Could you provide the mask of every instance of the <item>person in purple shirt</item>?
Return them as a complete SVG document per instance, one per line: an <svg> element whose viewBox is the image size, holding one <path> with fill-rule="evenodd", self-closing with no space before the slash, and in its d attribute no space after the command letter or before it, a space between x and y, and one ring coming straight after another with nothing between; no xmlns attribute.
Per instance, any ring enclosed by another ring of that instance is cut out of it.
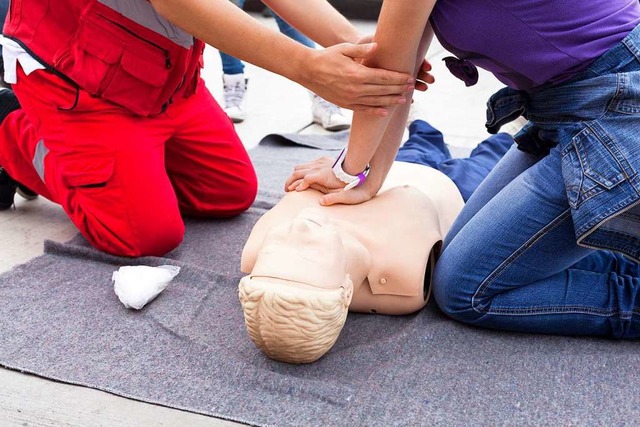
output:
<svg viewBox="0 0 640 427"><path fill-rule="evenodd" d="M444 59L449 70L471 87L478 80L477 66L492 72L506 87L492 96L487 105L487 129L495 134L501 126L521 116L529 121L515 137L516 143L471 197L445 239L434 277L434 295L439 307L452 318L486 328L539 333L640 338L640 86L640 5L637 0L551 0L547 1L499 0L384 0L375 38L380 48L365 64L398 71L417 72L434 35L454 55ZM376 194L397 151L410 102L391 109L386 117L373 117L355 112L347 154L336 161L321 159L297 167L286 183L287 191L301 191L310 187L326 192L320 202L325 205L362 203Z"/></svg>

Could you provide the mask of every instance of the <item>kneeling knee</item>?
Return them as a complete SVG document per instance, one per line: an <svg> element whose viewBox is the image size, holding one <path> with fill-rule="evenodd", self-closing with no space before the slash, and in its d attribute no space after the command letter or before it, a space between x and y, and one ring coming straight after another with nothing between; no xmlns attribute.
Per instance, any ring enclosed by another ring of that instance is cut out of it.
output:
<svg viewBox="0 0 640 427"><path fill-rule="evenodd" d="M245 185L234 194L233 198L226 202L224 208L218 210L219 215L229 217L238 215L251 207L256 198L258 189L257 180L249 180Z"/></svg>
<svg viewBox="0 0 640 427"><path fill-rule="evenodd" d="M88 224L83 233L96 248L114 255L128 257L155 256L162 256L174 249L182 242L185 229L181 217L154 214L137 220L129 218L117 224L106 227L100 223Z"/></svg>
<svg viewBox="0 0 640 427"><path fill-rule="evenodd" d="M202 181L189 183L180 183L177 192L181 212L187 216L215 218L226 218L238 215L250 208L255 200L258 189L258 182L256 174L251 164L247 163L241 167L237 165L221 177L216 175L208 177L204 177Z"/></svg>
<svg viewBox="0 0 640 427"><path fill-rule="evenodd" d="M135 252L132 256L162 256L166 254L179 246L183 239L185 230L183 222L181 221L178 223L174 223L168 226L164 226L153 231L148 230L143 234L137 236L138 243L132 248Z"/></svg>
<svg viewBox="0 0 640 427"><path fill-rule="evenodd" d="M481 314L476 311L473 307L473 297L477 288L475 281L465 270L465 266L460 263L446 257L444 256L438 261L434 275L433 288L434 297L439 308L448 316L456 320L467 323L473 323Z"/></svg>

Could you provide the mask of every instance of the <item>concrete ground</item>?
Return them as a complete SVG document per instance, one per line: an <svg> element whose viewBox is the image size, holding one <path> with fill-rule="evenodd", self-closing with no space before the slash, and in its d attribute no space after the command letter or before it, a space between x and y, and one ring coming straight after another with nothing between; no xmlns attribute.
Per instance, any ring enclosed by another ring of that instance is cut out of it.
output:
<svg viewBox="0 0 640 427"><path fill-rule="evenodd" d="M235 423L135 401L92 389L60 383L0 368L0 425L5 426L205 426L227 426ZM489 96L502 86L492 76L481 72L479 84L469 88L449 74L441 60L448 54L438 45L434 45L428 55L433 65L437 81L426 93L416 93L415 98L419 109L425 113L420 116L444 132L449 144L461 152L467 151L487 136L484 127L484 105ZM307 90L279 76L248 64L245 71L250 80L246 104L248 119L237 127L237 131L248 148L255 146L264 135L273 132L296 132L311 122L310 101ZM0 273L41 254L44 240L66 241L76 234L76 230L58 206L42 198L27 202L16 195L16 209L0 212ZM217 99L222 100L220 57L215 49L207 48L205 61L204 78ZM375 27L373 22L354 21L363 32L372 33ZM267 25L276 27L272 20L254 15ZM323 132L316 126L312 126L304 132Z"/></svg>

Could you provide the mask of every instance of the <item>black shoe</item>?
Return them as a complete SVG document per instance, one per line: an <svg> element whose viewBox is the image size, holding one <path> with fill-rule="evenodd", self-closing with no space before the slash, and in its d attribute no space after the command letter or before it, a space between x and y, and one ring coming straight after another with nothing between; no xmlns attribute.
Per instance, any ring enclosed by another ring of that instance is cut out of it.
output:
<svg viewBox="0 0 640 427"><path fill-rule="evenodd" d="M9 209L14 203L14 196L18 185L16 181L12 179L9 175L4 169L0 167L0 211Z"/></svg>
<svg viewBox="0 0 640 427"><path fill-rule="evenodd" d="M16 192L22 197L27 200L33 200L37 198L39 194L35 192L22 184L18 183L17 182L17 187Z"/></svg>
<svg viewBox="0 0 640 427"><path fill-rule="evenodd" d="M19 102L14 93L11 89L2 87L0 90L0 123L12 112L16 110L21 108Z"/></svg>

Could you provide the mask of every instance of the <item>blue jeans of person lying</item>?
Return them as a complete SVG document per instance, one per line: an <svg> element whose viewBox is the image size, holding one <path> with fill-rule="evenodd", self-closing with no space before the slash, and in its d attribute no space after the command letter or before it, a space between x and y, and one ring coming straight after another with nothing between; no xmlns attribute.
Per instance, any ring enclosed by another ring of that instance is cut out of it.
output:
<svg viewBox="0 0 640 427"><path fill-rule="evenodd" d="M395 160L404 162L420 164L429 166L442 172L454 182L459 190L465 202L514 143L513 139L509 134L503 133L491 136L474 148L467 158L452 158L444 140L442 133L426 122L421 120L415 120L409 127L409 138L399 150Z"/></svg>
<svg viewBox="0 0 640 427"><path fill-rule="evenodd" d="M516 135L520 150L513 146L470 198L445 239L443 251L436 267L434 282L434 296L439 307L449 316L466 323L488 328L537 333L640 338L640 265L632 259L638 248L633 236L640 231L640 218L637 214L640 172L640 145L638 137L640 126L640 32L638 28L619 45L592 64L589 69L569 82L522 97L515 109L501 111L496 117L509 118L510 112L523 111L530 122L522 140ZM499 109L519 97L514 90L507 90L488 106ZM590 220L588 232L581 234L588 244L578 245L577 234L586 220ZM618 221L607 227L602 218L618 209ZM593 249L597 243L606 249ZM615 252L606 248L621 248Z"/></svg>
<svg viewBox="0 0 640 427"><path fill-rule="evenodd" d="M298 31L277 15L278 14L272 13L281 33L306 46L311 48L315 48L314 42ZM242 61L232 56L220 51L220 55L222 63L223 73L226 74L242 74L244 71L244 65ZM230 0L238 7L243 8L244 6L245 0Z"/></svg>

